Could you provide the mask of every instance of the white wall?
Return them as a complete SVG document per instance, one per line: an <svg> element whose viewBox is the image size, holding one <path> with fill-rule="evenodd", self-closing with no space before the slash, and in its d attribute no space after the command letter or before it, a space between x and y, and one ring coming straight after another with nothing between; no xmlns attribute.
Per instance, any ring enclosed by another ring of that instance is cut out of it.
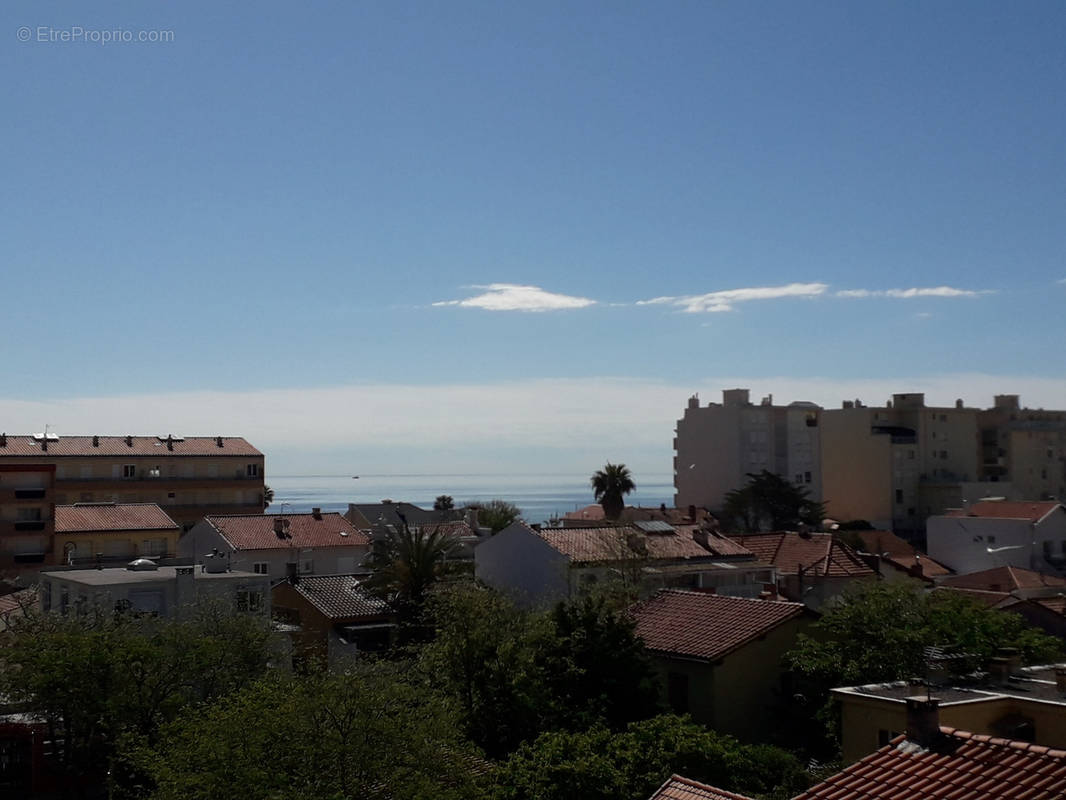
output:
<svg viewBox="0 0 1066 800"><path fill-rule="evenodd" d="M569 559L550 546L521 523L515 523L484 541L474 550L475 574L478 579L509 595L522 604L531 605L549 604L566 598L569 593L568 575Z"/></svg>

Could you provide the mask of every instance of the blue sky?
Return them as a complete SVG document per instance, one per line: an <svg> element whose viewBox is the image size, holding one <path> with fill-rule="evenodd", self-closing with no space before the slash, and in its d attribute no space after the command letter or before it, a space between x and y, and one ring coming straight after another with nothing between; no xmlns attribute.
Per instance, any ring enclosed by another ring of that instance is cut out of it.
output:
<svg viewBox="0 0 1066 800"><path fill-rule="evenodd" d="M348 461L423 463L424 469L594 466L609 457L668 472L670 428L693 390L714 396L732 380L831 402L848 389L945 391L988 406L987 388L1038 387L1022 401L1065 407L1062 344L1066 339L1066 103L1066 6L1060 3L364 3L254 3L233 10L216 3L15 2L5 5L0 53L3 173L0 214L5 299L0 325L8 378L0 392L1 428L84 433L114 425L248 434L281 471L348 470ZM84 31L172 31L172 42L51 41L78 28ZM332 446L301 433L305 418L329 429ZM570 401L516 403L552 388ZM451 426L464 435L436 439L431 431Z"/></svg>

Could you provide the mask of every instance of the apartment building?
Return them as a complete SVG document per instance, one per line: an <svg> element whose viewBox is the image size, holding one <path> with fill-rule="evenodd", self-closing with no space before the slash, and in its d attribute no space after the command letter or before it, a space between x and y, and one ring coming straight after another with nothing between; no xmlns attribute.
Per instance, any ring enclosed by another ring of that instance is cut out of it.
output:
<svg viewBox="0 0 1066 800"><path fill-rule="evenodd" d="M748 389L723 390L723 401L700 407L698 395L690 398L682 418L678 420L674 442L675 508L693 506L714 509L720 508L727 493L747 484L747 474L768 470L788 479L807 490L811 499L820 500L823 494L820 469L821 445L819 430L822 409L811 402L794 402L786 406L774 406L772 395L762 399L759 405L751 404Z"/></svg>
<svg viewBox="0 0 1066 800"><path fill-rule="evenodd" d="M1066 411L1022 409L1019 395L997 395L992 409L968 408L961 399L946 407L926 405L923 393L897 393L883 406L870 407L857 400L844 401L840 409L823 409L807 402L774 407L770 396L754 406L743 388L724 391L722 403L701 408L696 397L691 398L674 440L675 504L719 508L726 493L745 485L747 473L767 469L809 490L811 498L824 501L828 515L837 520L864 519L883 529L920 532L927 517L971 504L989 495L1014 500L1047 500L1066 497Z"/></svg>
<svg viewBox="0 0 1066 800"><path fill-rule="evenodd" d="M102 502L158 504L185 531L207 514L263 512L264 455L241 437L117 436L60 436L53 434L20 435L0 433L0 569L31 563L51 563L55 505Z"/></svg>

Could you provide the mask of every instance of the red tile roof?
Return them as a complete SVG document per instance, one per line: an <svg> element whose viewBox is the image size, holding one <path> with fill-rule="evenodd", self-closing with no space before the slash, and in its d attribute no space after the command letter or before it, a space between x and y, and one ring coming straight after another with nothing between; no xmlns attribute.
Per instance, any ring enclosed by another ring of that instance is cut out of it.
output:
<svg viewBox="0 0 1066 800"><path fill-rule="evenodd" d="M806 574L827 577L859 577L874 576L874 571L853 550L826 533L803 534L788 532L735 535L730 537L754 553L758 560L775 565L781 574L797 574L802 565Z"/></svg>
<svg viewBox="0 0 1066 800"><path fill-rule="evenodd" d="M661 520L673 524L689 524L701 522L706 519L713 520L714 516L704 509L700 508L695 509L695 520L690 516L687 510L672 508L668 508L664 511L658 507L626 506L623 511L619 521L624 522ZM564 527L570 522L581 522L586 521L603 522L606 518L602 505L594 503L563 515Z"/></svg>
<svg viewBox="0 0 1066 800"><path fill-rule="evenodd" d="M723 790L676 775L672 775L648 800L751 800L751 798Z"/></svg>
<svg viewBox="0 0 1066 800"><path fill-rule="evenodd" d="M71 456L149 456L163 458L175 456L260 456L264 455L241 437L221 437L222 447L218 447L218 437L210 436L186 437L180 440L175 439L171 441L172 450L167 447L167 436L131 436L127 445L127 436L61 436L56 440L48 440L47 451L42 451L42 442L29 435L7 434L6 445L0 444L0 457L11 456L41 458L49 458Z"/></svg>
<svg viewBox="0 0 1066 800"><path fill-rule="evenodd" d="M328 547L369 547L370 537L365 533L358 530L339 513L322 513L318 519L312 513L287 515L219 515L205 517L205 521L217 530L234 550L260 550L292 547L299 548ZM287 520L289 525L285 535L281 538L274 530L274 520L281 518Z"/></svg>
<svg viewBox="0 0 1066 800"><path fill-rule="evenodd" d="M653 560L713 559L721 555L701 546L689 535L681 535L676 531L657 533L646 533L634 526L617 526L562 528L544 528L538 531L529 530L558 551L578 563L621 561L645 557L639 548L642 542L646 549L646 558Z"/></svg>
<svg viewBox="0 0 1066 800"><path fill-rule="evenodd" d="M303 596L326 617L332 620L362 617L381 617L387 614L387 606L385 602L367 593L361 586L363 578L347 575L319 576L301 577L293 588Z"/></svg>
<svg viewBox="0 0 1066 800"><path fill-rule="evenodd" d="M713 661L764 635L781 624L805 613L801 603L731 597L687 590L666 590L635 606L629 611L636 622L636 632L643 640L648 650Z"/></svg>
<svg viewBox="0 0 1066 800"><path fill-rule="evenodd" d="M794 800L856 800L870 798L881 800L1062 800L1066 791L1066 751L941 727L943 739L927 750L901 736L891 743L796 797Z"/></svg>
<svg viewBox="0 0 1066 800"><path fill-rule="evenodd" d="M979 501L964 509L947 512L946 516L966 516L990 518L1019 519L1024 519L1033 523L1037 522L1060 505L1057 501Z"/></svg>
<svg viewBox="0 0 1066 800"><path fill-rule="evenodd" d="M853 531L863 543L865 552L881 555L884 559L905 570L910 570L916 566L920 567L922 576L929 578L952 574L950 570L890 531L872 530Z"/></svg>
<svg viewBox="0 0 1066 800"><path fill-rule="evenodd" d="M1022 589L1032 589L1049 587L1060 588L1066 587L1066 579L1052 575L1012 566L1003 566L972 573L948 577L939 582L941 586L963 589L972 589L997 592L1010 592Z"/></svg>
<svg viewBox="0 0 1066 800"><path fill-rule="evenodd" d="M81 503L72 505L56 505L55 510L55 532L67 534L87 532L134 530L155 530L178 529L178 525L157 504L147 503Z"/></svg>

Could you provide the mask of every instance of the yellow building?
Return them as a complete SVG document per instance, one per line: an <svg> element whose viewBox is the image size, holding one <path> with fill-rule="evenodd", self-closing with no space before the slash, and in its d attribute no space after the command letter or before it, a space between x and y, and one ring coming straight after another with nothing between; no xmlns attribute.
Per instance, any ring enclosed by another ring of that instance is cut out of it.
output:
<svg viewBox="0 0 1066 800"><path fill-rule="evenodd" d="M1029 742L1059 749L1066 749L1066 664L1010 669L1009 676L974 685L947 686L928 690L939 702L939 720L941 725L981 734ZM924 686L901 681L835 689L832 694L840 702L843 758L846 763L852 763L870 754L907 730L907 698L928 693Z"/></svg>
<svg viewBox="0 0 1066 800"><path fill-rule="evenodd" d="M111 564L129 561L138 557L157 558L168 558L176 555L181 529L157 504L120 504L104 502L55 506L55 529L52 547L52 564L81 565L92 563Z"/></svg>

